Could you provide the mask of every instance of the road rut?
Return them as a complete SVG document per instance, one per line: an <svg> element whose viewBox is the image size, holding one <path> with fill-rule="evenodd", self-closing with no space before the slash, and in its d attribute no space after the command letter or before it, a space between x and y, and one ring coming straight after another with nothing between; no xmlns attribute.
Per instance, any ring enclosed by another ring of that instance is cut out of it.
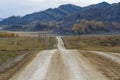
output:
<svg viewBox="0 0 120 80"><path fill-rule="evenodd" d="M91 60L93 59L88 60L90 59L89 58L85 56L80 52L77 50L70 50L65 48L64 43L60 37L55 38L58 40L58 49L48 50L43 51L39 52L39 53L34 59L31 63L30 63L24 68L11 77L9 80L112 80L112 79L103 74L96 66L94 63L94 66ZM108 58L107 56L106 58Z"/></svg>

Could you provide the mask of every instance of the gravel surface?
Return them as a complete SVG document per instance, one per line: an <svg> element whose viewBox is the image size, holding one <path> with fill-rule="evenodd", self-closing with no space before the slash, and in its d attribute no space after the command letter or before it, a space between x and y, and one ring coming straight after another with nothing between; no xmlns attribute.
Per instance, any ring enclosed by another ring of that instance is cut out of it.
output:
<svg viewBox="0 0 120 80"><path fill-rule="evenodd" d="M74 50L69 50L64 47L64 44L61 38L62 37L57 37L58 43L58 49L48 50L43 51L39 52L39 54L35 57L31 63L30 63L25 67L21 70L19 71L8 80L120 80L120 66L119 61L120 59L112 54L108 54L100 52L90 52Z"/></svg>

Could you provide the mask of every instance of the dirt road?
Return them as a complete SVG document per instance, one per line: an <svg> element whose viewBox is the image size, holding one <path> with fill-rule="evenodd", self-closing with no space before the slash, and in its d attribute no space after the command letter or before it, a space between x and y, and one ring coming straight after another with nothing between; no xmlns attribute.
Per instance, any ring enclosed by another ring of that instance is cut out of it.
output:
<svg viewBox="0 0 120 80"><path fill-rule="evenodd" d="M93 52L79 51L75 50L71 50L65 49L64 44L61 38L59 37L57 37L58 43L58 49L50 50L46 50L39 53L33 61L20 71L11 77L9 80L120 80L120 64L119 59L120 61L120 55L116 53L117 54L112 54L112 53L108 55L107 53Z"/></svg>

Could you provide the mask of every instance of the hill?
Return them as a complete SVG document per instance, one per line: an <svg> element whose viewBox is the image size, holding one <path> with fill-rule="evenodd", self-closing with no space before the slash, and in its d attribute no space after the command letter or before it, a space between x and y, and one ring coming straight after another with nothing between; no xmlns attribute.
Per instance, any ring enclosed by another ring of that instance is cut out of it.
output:
<svg viewBox="0 0 120 80"><path fill-rule="evenodd" d="M8 18L7 18L0 22L0 24L6 25L17 24L29 24L31 22L39 21L43 21L47 22L52 20L56 20L57 19L71 14L71 13L79 11L81 8L77 6L70 4L66 4L68 5L62 5L57 8L51 9L53 8L50 8L44 11L37 12L30 14L28 14L22 17L18 16L12 16Z"/></svg>
<svg viewBox="0 0 120 80"><path fill-rule="evenodd" d="M4 20L2 19L4 18L0 18L0 21Z"/></svg>
<svg viewBox="0 0 120 80"><path fill-rule="evenodd" d="M0 20L0 25L4 27L3 29L7 30L26 31L39 31L50 30L56 33L60 33L64 34L66 33L70 34L74 34L73 30L72 29L75 24L79 23L79 21L85 19L87 21L92 21L92 20L97 22L101 22L105 24L105 26L104 26L106 30L97 30L99 32L103 31L106 32L106 31L113 32L119 31L118 27L120 26L120 7L120 3L108 4L110 3L104 2L100 2L102 3L95 4L88 6L84 7L80 7L75 5L70 4L64 5L59 6L58 8L53 8L55 9L50 8L44 11L37 12L20 17L21 16L13 16L5 19L1 21ZM92 30L92 33L94 33L94 30Z"/></svg>

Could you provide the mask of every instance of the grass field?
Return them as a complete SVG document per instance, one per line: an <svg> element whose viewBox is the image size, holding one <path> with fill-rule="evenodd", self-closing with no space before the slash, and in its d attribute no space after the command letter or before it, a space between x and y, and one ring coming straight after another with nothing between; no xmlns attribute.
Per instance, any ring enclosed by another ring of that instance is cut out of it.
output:
<svg viewBox="0 0 120 80"><path fill-rule="evenodd" d="M65 43L66 48L70 49L74 49L87 50L94 50L112 52L120 52L120 36L83 36L79 37L63 37L63 39Z"/></svg>
<svg viewBox="0 0 120 80"><path fill-rule="evenodd" d="M9 59L17 56L18 55L23 54L27 52L36 51L38 51L46 49L50 49L54 48L54 46L56 43L56 39L52 37L43 37L39 38L35 37L12 37L10 38L0 38L0 63L4 62Z"/></svg>

